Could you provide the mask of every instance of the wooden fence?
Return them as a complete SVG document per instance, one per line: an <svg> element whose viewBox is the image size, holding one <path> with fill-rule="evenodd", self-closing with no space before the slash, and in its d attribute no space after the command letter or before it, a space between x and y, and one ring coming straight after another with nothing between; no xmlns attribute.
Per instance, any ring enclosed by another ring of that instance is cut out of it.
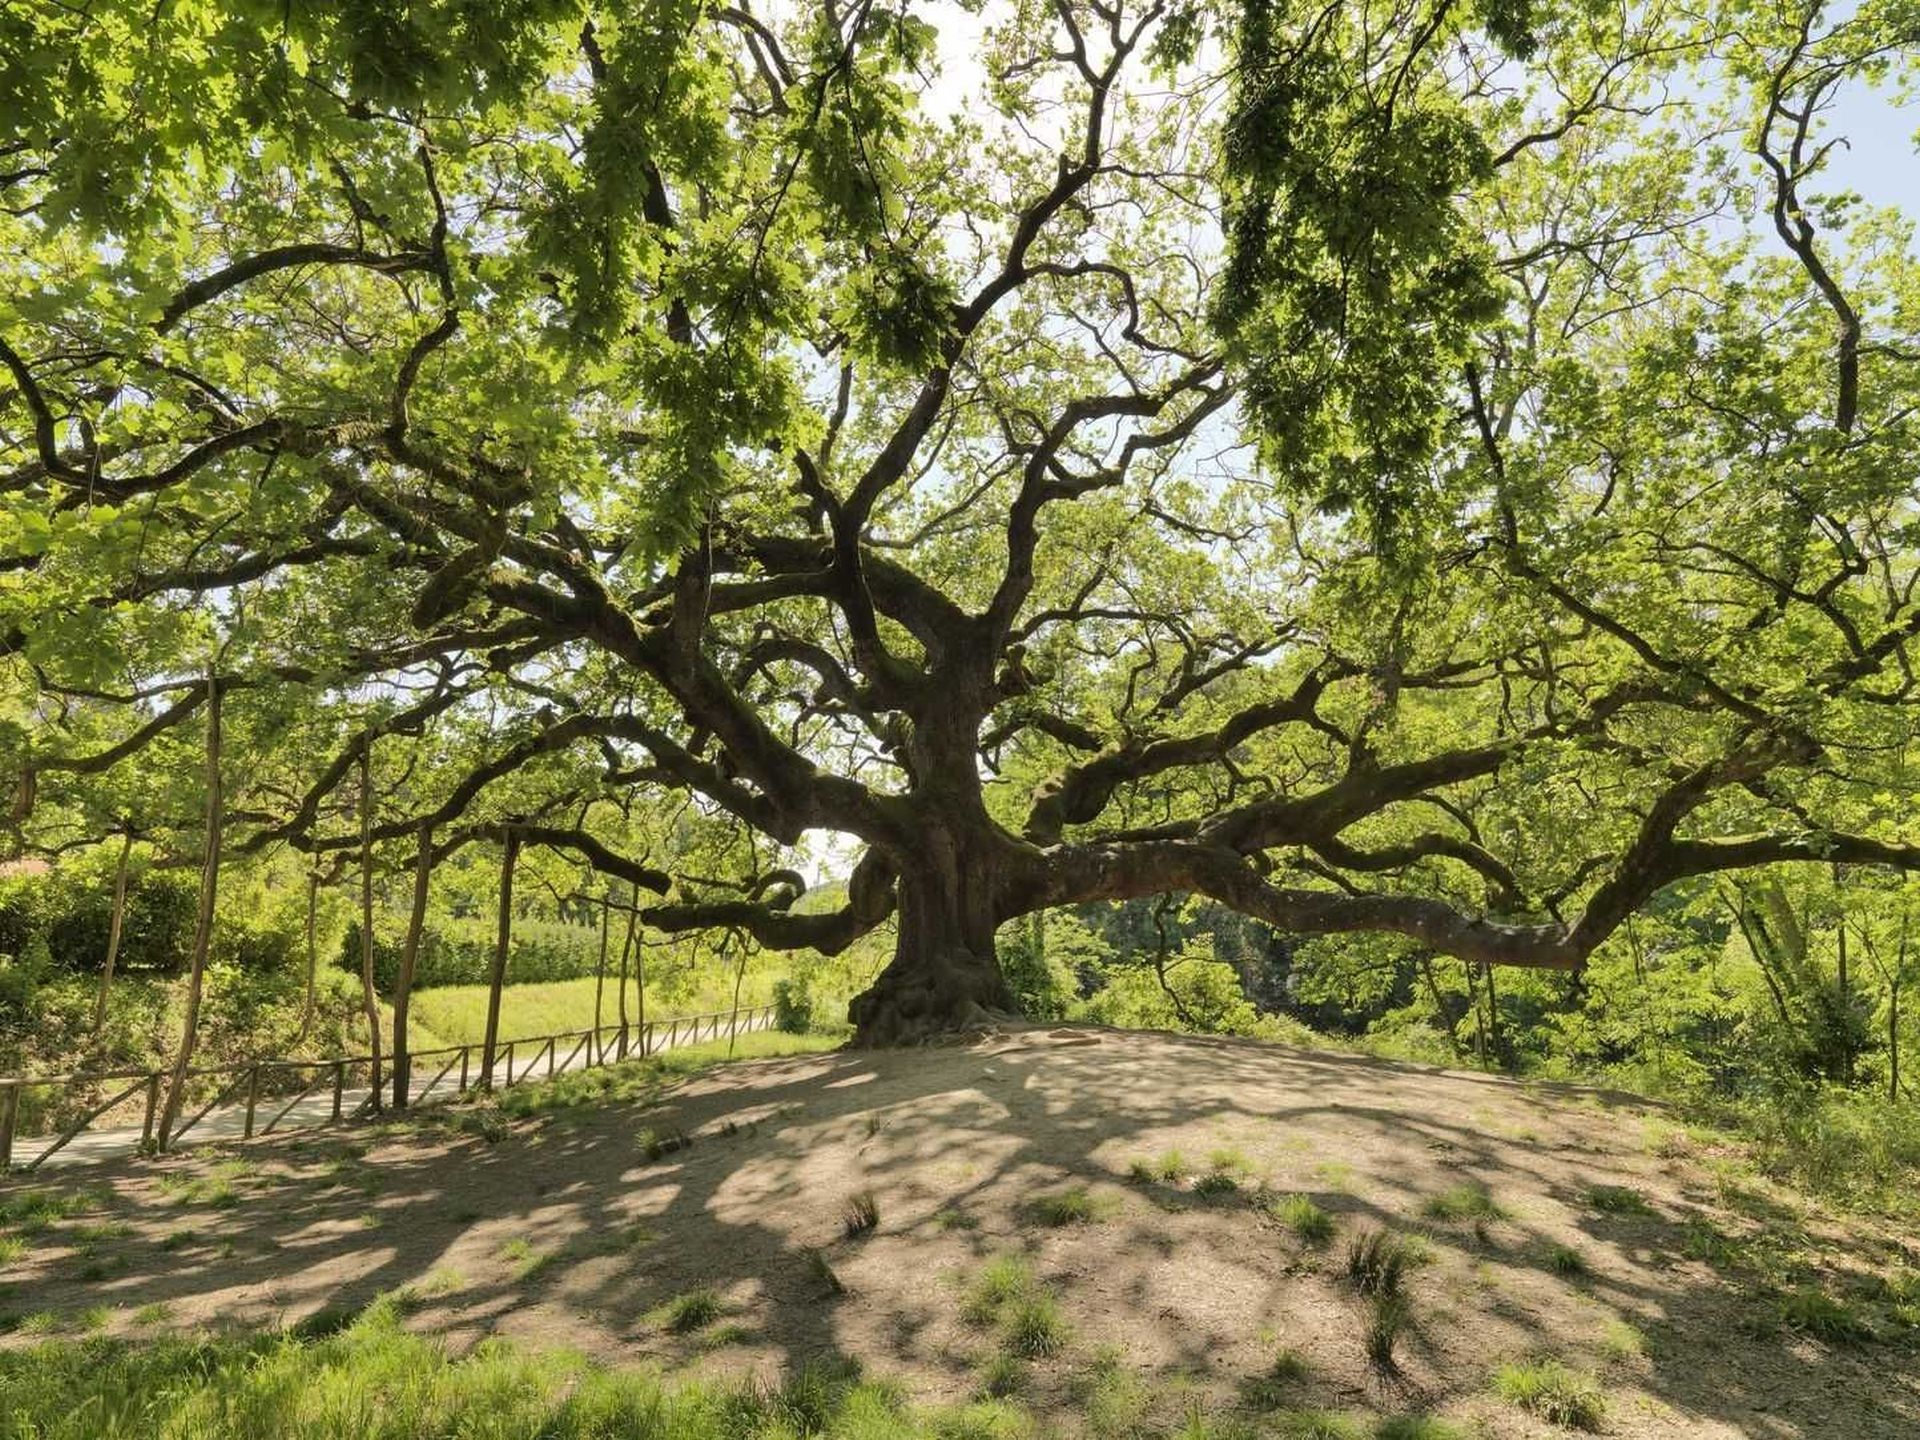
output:
<svg viewBox="0 0 1920 1440"><path fill-rule="evenodd" d="M424 1085L409 1086L409 1104L464 1094L471 1089L504 1088L572 1069L585 1056L584 1069L671 1049L773 1028L776 1007L762 1006L648 1022L642 1026L610 1026L507 1040L496 1044L493 1074L482 1074L476 1059L483 1046L470 1044L410 1052L410 1072L421 1075L444 1060ZM373 1059L365 1055L311 1060L265 1058L229 1065L191 1068L186 1074L195 1081L216 1080L211 1097L174 1127L163 1148L172 1148L222 1104L243 1111L241 1138L342 1121L380 1108L385 1098L372 1084ZM11 1170L23 1095L30 1090L105 1087L111 1094L53 1132L50 1143L19 1169L32 1172L108 1112L142 1095L143 1116L137 1148L146 1153L160 1149L156 1128L169 1071L122 1071L0 1078L0 1171ZM330 1094L330 1104L319 1107L318 1118L294 1113L310 1096ZM385 1057L384 1078L390 1084L391 1056ZM349 1097L366 1088L348 1110Z"/></svg>

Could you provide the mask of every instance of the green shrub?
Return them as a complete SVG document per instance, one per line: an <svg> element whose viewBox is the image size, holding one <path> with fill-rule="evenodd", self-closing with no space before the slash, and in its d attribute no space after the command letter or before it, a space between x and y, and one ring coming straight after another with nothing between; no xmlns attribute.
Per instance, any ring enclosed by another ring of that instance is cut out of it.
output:
<svg viewBox="0 0 1920 1440"><path fill-rule="evenodd" d="M783 978L775 982L772 992L776 1029L790 1034L806 1034L812 1029L814 1001L807 981L803 978L787 979Z"/></svg>

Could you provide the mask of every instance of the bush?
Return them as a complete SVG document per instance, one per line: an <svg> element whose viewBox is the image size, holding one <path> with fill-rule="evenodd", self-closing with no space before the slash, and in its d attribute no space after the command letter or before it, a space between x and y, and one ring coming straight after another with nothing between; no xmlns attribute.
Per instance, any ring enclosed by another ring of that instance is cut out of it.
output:
<svg viewBox="0 0 1920 1440"><path fill-rule="evenodd" d="M599 933L597 928L515 918L507 963L507 982L513 984L587 978L595 974L599 964ZM415 988L483 984L488 981L496 939L494 920L430 918L422 934L413 980ZM391 916L375 925L374 970L376 988L391 994L398 981L405 926L405 917ZM341 967L357 973L361 964L358 920L349 924L339 950Z"/></svg>
<svg viewBox="0 0 1920 1440"><path fill-rule="evenodd" d="M805 1034L812 1029L814 1002L807 981L803 978L777 980L773 988L773 1003L775 1011L775 1028L786 1033Z"/></svg>

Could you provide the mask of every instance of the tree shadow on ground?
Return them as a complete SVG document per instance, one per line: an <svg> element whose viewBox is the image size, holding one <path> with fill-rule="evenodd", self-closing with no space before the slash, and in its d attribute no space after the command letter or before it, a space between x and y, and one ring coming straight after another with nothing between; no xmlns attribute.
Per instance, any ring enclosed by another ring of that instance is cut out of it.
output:
<svg viewBox="0 0 1920 1440"><path fill-rule="evenodd" d="M577 1347L608 1360L741 1373L855 1362L944 1401L973 1393L999 1338L963 1317L963 1289L994 1256L1023 1255L1075 1324L1067 1359L1029 1366L1034 1403L1063 1402L1077 1368L1110 1345L1153 1386L1206 1405L1231 1404L1286 1346L1309 1362L1296 1404L1435 1406L1510 1424L1486 1390L1498 1362L1551 1352L1598 1373L1615 1397L1615 1429L1635 1435L1874 1436L1920 1432L1920 1378L1910 1344L1830 1345L1764 1325L1771 1301L1741 1278L1737 1241L1716 1266L1697 1252L1702 1223L1729 1237L1762 1223L1702 1200L1702 1173L1648 1151L1627 1097L1239 1041L1036 1028L965 1046L757 1061L687 1080L656 1100L560 1111L488 1139L433 1120L357 1155L353 1134L233 1148L255 1171L230 1177L237 1204L174 1203L159 1188L165 1174L207 1174L213 1160L129 1164L99 1173L126 1236L79 1237L103 1213L53 1225L13 1267L4 1308L71 1316L104 1304L121 1330L143 1306L168 1305L168 1324L271 1326L351 1313L384 1293L403 1291L414 1323L462 1346L491 1333ZM1361 1347L1365 1308L1344 1276L1344 1246L1367 1227L1421 1234L1425 1257L1405 1282L1415 1316L1395 1374L1369 1367ZM1316 1246L1270 1216L1266 1199L1306 1193L1335 1217L1337 1234ZM1422 1214L1432 1197L1466 1179L1484 1187L1499 1215L1443 1222ZM1078 1186L1099 1202L1091 1219L1048 1226L1034 1200ZM1193 1172L1173 1185L1130 1180L1131 1164L1178 1148ZM722 1314L679 1334L666 1307L693 1291L713 1291ZM880 1211L872 1234L845 1233L845 1200L870 1190ZM1195 1187L1217 1149L1241 1170L1233 1186ZM1620 1343L1619 1320L1650 1337L1644 1356Z"/></svg>

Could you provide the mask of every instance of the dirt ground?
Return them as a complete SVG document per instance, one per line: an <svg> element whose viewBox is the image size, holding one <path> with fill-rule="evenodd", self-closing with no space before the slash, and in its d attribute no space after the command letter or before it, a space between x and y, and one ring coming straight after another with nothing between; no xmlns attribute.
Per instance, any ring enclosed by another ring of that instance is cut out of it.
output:
<svg viewBox="0 0 1920 1440"><path fill-rule="evenodd" d="M1610 1397L1606 1432L1627 1437L1920 1437L1920 1346L1886 1319L1877 1278L1920 1257L1892 1230L1826 1216L1626 1097L1245 1042L1076 1028L1016 1030L964 1046L747 1062L688 1080L655 1105L609 1104L516 1123L492 1139L428 1124L418 1134L271 1140L204 1157L111 1166L35 1188L98 1188L94 1211L47 1226L0 1275L0 1310L37 1316L6 1343L76 1323L132 1335L201 1327L269 1327L345 1312L404 1287L412 1324L463 1346L491 1333L679 1371L770 1374L813 1360L853 1359L929 1401L976 1395L994 1338L963 1318L963 1291L993 1257L1018 1253L1058 1296L1073 1333L1063 1353L1035 1364L1024 1400L1044 1414L1098 1356L1134 1369L1168 1408L1236 1406L1284 1346L1308 1364L1287 1404L1342 1409L1431 1409L1493 1438L1564 1434L1492 1393L1490 1378L1501 1362L1551 1355L1595 1376ZM1364 1308L1345 1275L1350 1238L1375 1225L1426 1238L1406 1285L1413 1320L1390 1378L1363 1355ZM1839 1299L1881 1332L1868 1340L1824 1341L1781 1321L1783 1299L1811 1285ZM1311 1244L1266 1211L1264 1196L1307 1194L1335 1218L1332 1238ZM715 1291L725 1313L692 1334L675 1334L661 1307L697 1288ZM1465 1181L1485 1186L1497 1218L1436 1219L1429 1204ZM1092 1219L1050 1225L1035 1203L1079 1186L1092 1201ZM845 1234L847 1200L869 1191L879 1214L871 1234ZM1133 1174L1173 1150L1186 1158L1172 1181ZM845 1287L836 1295L808 1251L816 1247ZM1198 1180L1217 1160L1235 1186Z"/></svg>

